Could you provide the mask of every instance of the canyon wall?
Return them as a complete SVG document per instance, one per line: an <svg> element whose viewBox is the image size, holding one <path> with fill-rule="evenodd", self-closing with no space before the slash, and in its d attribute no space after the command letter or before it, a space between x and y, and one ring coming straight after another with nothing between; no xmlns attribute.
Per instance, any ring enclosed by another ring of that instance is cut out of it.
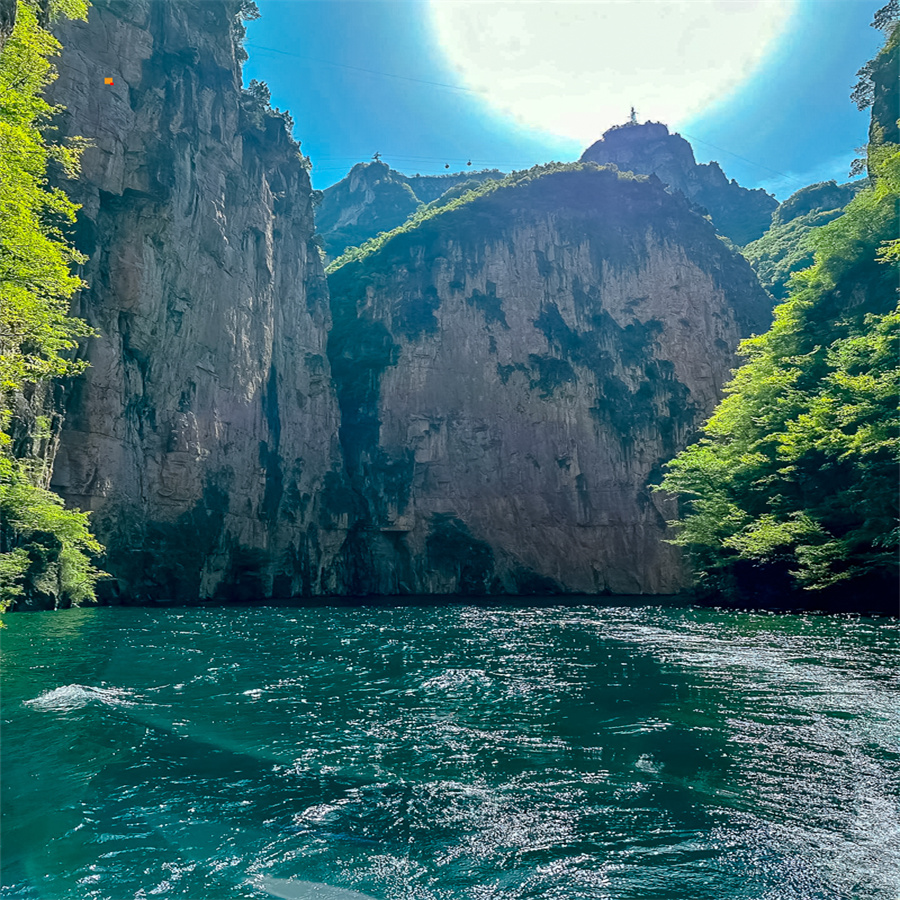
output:
<svg viewBox="0 0 900 900"><path fill-rule="evenodd" d="M740 338L768 327L770 304L747 263L718 238L712 225L654 177L637 178L587 164L526 173L519 180L390 238L374 253L336 269L329 277L334 325L328 347L342 408L342 444L354 488L366 501L363 517L348 542L347 566L353 590L392 593L551 592L671 593L687 586L679 550L664 542L673 502L651 491L664 463L680 450L719 400Z"/></svg>
<svg viewBox="0 0 900 900"><path fill-rule="evenodd" d="M352 593L671 593L688 585L680 553L665 540L673 502L651 491L664 463L686 444L720 397L740 338L768 326L769 303L749 267L685 198L668 192L659 178L626 175L588 163L546 167L480 188L481 195L383 240L380 248L324 277L308 167L283 118L241 85L242 28L238 0L96 0L87 21L59 27L64 50L51 100L63 105L61 132L90 139L81 177L66 187L82 207L72 239L88 259L76 309L97 331L82 350L91 367L68 387L52 485L68 502L91 511L95 532L108 548L103 598L109 602L232 600ZM372 163L347 197L371 212L385 198L366 181L388 167ZM421 179L422 193L432 199L453 179ZM338 202L334 221L351 222Z"/></svg>
<svg viewBox="0 0 900 900"><path fill-rule="evenodd" d="M93 528L109 550L104 566L114 577L102 586L107 599L254 598L339 590L341 578L337 556L348 521L329 514L328 497L343 490L338 413L325 347L329 318L327 288L314 237L313 200L307 165L280 117L241 89L240 3L235 0L169 2L94 0L87 22L67 22L58 29L64 49L50 99L67 107L59 122L63 135L81 135L93 143L84 155L82 176L65 187L82 207L73 240L89 258L81 273L88 284L74 310L97 330L84 351L91 367L69 389L52 485L67 501L92 512Z"/></svg>

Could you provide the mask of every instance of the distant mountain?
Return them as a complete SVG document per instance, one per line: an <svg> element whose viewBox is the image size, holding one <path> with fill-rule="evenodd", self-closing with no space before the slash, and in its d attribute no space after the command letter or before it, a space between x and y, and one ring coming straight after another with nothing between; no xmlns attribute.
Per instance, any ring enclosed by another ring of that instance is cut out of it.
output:
<svg viewBox="0 0 900 900"><path fill-rule="evenodd" d="M344 559L351 593L672 593L687 586L679 555L665 540L674 509L648 488L664 463L685 446L720 398L740 339L767 328L771 306L746 260L719 239L712 225L657 179L578 163L548 165L517 173L422 216L330 267L332 322L328 351L342 415L340 435L347 473L362 510ZM351 507L335 506L333 516Z"/></svg>
<svg viewBox="0 0 900 900"><path fill-rule="evenodd" d="M858 191L869 183L864 179L856 182L839 185L834 181L813 184L794 193L775 210L772 217L772 226L761 238L746 245L742 251L753 267L762 285L779 301L787 296L787 283L792 274L813 265L814 237L818 229L840 216Z"/></svg>
<svg viewBox="0 0 900 900"><path fill-rule="evenodd" d="M400 225L423 204L437 201L448 191L466 186L460 193L487 180L504 177L500 170L485 170L433 176L407 176L392 169L385 162L375 161L355 165L345 178L323 192L323 199L316 216L317 229L329 258L336 258L348 247L357 246L381 232L389 231Z"/></svg>
<svg viewBox="0 0 900 900"><path fill-rule="evenodd" d="M621 170L647 175L654 174L673 190L682 192L692 203L705 209L720 233L742 246L760 237L770 226L772 214L779 204L775 197L760 189L746 189L733 180L729 181L717 163L696 164L691 144L678 134L670 134L665 124L648 122L643 124L630 123L612 128L582 154L581 160L605 165L614 164Z"/></svg>

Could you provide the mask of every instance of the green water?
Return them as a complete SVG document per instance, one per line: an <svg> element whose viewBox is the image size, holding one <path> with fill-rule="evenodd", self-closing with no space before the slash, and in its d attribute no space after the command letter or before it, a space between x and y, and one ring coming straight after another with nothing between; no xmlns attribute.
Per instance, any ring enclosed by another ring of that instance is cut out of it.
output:
<svg viewBox="0 0 900 900"><path fill-rule="evenodd" d="M900 631L896 620L760 615L664 607L457 605L340 608L98 609L8 616L3 645L2 750L4 898L264 898L263 876L327 883L385 900L496 900L500 898L712 900L897 899L900 888Z"/></svg>

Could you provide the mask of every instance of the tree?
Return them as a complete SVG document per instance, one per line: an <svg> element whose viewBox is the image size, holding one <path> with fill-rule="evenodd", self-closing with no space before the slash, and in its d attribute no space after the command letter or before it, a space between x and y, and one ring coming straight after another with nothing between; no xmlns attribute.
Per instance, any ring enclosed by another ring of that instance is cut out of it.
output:
<svg viewBox="0 0 900 900"><path fill-rule="evenodd" d="M788 298L776 308L771 330L740 345L748 363L737 370L724 400L704 427L700 439L671 462L661 488L680 495L683 509L675 542L686 547L694 562L699 585L720 596L745 600L804 591L859 601L868 591L896 598L900 533L898 526L897 465L900 460L900 311L897 304L898 208L900 201L900 144L878 141L868 144L868 163L872 183L852 200L842 216L818 229L813 239L814 265L791 278ZM900 27L894 24L884 49L870 66L875 98L891 88L880 82L894 70L884 60L896 51Z"/></svg>
<svg viewBox="0 0 900 900"><path fill-rule="evenodd" d="M71 175L77 170L80 148L52 143L45 134L52 107L42 98L42 91L56 75L49 59L61 46L41 24L58 14L85 16L85 0L55 0L35 3L19 0L15 11L14 26L0 53L0 512L0 606L7 606L17 598L41 595L56 603L89 600L100 573L91 565L89 555L100 549L87 527L85 514L63 508L60 500L42 486L41 461L17 456L9 433L15 425L21 431L43 427L42 418L15 423L16 399L50 381L78 373L84 366L70 355L80 340L92 332L84 322L68 315L69 302L83 282L71 271L83 258L68 245L62 233L65 225L74 221L76 208L62 191L48 186L47 169L52 162Z"/></svg>

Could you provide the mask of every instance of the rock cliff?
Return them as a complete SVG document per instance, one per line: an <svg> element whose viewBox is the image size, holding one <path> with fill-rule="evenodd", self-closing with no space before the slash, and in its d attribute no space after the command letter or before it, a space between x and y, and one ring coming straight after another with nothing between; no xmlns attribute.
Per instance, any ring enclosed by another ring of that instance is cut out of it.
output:
<svg viewBox="0 0 900 900"><path fill-rule="evenodd" d="M333 235L346 228L382 230L430 202L424 218L331 274L331 305L312 221L316 199L300 149L258 92L241 91L240 1L95 0L88 22L64 25L60 75L51 99L66 106L60 131L90 139L81 178L67 186L82 207L72 239L88 259L76 312L98 331L84 351L91 368L69 388L51 485L68 501L92 512L96 535L108 546L106 598L134 600L246 599L331 593L674 592L687 584L677 550L663 542L672 508L649 488L719 399L738 339L768 325L768 300L745 261L730 251L707 220L656 177L635 177L587 163L547 167L480 187L477 198L441 206L497 172L407 178L378 162L354 168L332 218L326 201L320 221Z"/></svg>
<svg viewBox="0 0 900 900"><path fill-rule="evenodd" d="M89 285L74 310L98 331L85 350L91 368L72 386L51 485L67 500L92 512L95 531L108 548L106 593L138 600L257 597L335 591L341 579L335 560L348 521L329 514L326 501L342 484L337 407L325 347L329 318L326 284L313 234L313 194L305 164L282 119L241 89L240 1L174 2L94 0L87 23L66 23L59 34L65 48L51 99L66 106L60 129L90 139L80 179L66 186L82 206L74 239L89 259L82 274Z"/></svg>
<svg viewBox="0 0 900 900"><path fill-rule="evenodd" d="M454 173L440 176L407 176L392 169L382 161L356 164L345 178L325 190L316 217L317 228L322 237L325 249L330 259L339 256L347 247L357 246L381 232L387 232L399 226L423 204L438 201L449 192L476 186L486 180L503 177L503 173L493 170Z"/></svg>
<svg viewBox="0 0 900 900"><path fill-rule="evenodd" d="M342 409L341 439L354 490L366 501L357 527L348 540L346 562L353 590L392 593L585 591L623 593L669 593L687 585L677 549L663 542L674 509L649 487L719 400L739 338L768 327L770 304L747 263L718 238L711 224L654 178L639 178L586 163L525 173L469 202L392 236L363 258L341 265L329 277L334 325L328 347ZM333 512L345 515L352 502L346 494Z"/></svg>
<svg viewBox="0 0 900 900"><path fill-rule="evenodd" d="M621 170L649 175L654 174L674 190L680 191L691 201L708 212L719 232L741 246L760 237L769 228L772 213L779 204L775 198L761 189L749 190L726 178L718 163L697 164L690 144L678 134L670 134L665 124L647 122L642 125L631 123L608 130L603 137L584 152L581 159L602 165L614 164Z"/></svg>

